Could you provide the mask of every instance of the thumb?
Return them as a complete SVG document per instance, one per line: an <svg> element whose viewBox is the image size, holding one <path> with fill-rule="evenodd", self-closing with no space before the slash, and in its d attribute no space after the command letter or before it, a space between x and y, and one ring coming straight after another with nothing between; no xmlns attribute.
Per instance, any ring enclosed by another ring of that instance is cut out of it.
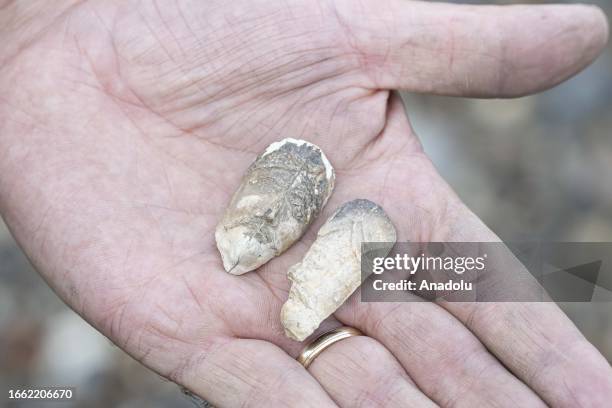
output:
<svg viewBox="0 0 612 408"><path fill-rule="evenodd" d="M335 4L337 17L344 29L347 46L359 61L365 86L387 89L401 89L418 92L460 96L493 97L512 97L533 93L556 85L583 69L599 56L608 40L608 22L602 11L598 7L581 5L543 5L477 6L397 0L365 0L357 3L350 0L338 0Z"/></svg>

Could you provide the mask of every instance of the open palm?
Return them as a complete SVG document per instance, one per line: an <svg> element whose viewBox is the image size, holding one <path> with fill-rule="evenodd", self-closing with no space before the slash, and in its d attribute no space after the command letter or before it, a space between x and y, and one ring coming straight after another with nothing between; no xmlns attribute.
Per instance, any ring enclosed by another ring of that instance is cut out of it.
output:
<svg viewBox="0 0 612 408"><path fill-rule="evenodd" d="M599 53L607 38L605 21L596 9L585 7L473 7L392 0L354 1L271 1L89 2L61 5L42 2L26 10L11 2L1 13L7 47L1 55L0 87L5 91L0 98L0 210L18 241L42 275L66 302L113 341L148 367L222 406L297 406L520 405L597 406L612 395L611 367L552 304L361 304L355 296L320 329L346 324L360 328L368 337L352 337L329 348L307 371L292 359L304 346L284 337L278 314L289 290L285 271L303 255L319 226L338 205L353 198L368 198L382 205L398 229L398 241L479 241L497 238L463 205L436 172L409 125L401 100L390 89L468 96L517 96L552 86L588 65ZM298 244L255 272L238 277L224 272L214 241L214 229L248 165L268 144L286 137L302 138L321 146L336 169L336 189L318 221Z"/></svg>

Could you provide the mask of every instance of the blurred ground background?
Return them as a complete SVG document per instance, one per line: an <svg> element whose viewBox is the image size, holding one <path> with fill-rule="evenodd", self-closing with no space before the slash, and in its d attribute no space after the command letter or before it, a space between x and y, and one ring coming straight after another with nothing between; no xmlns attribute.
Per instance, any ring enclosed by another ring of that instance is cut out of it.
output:
<svg viewBox="0 0 612 408"><path fill-rule="evenodd" d="M556 241L612 241L612 51L610 45L606 54L591 68L565 84L541 95L509 101L488 101L405 95L410 117L428 152L441 172L462 198L504 240L538 239ZM91 408L102 407L192 407L191 403L179 393L176 387L141 366L115 347L65 306L33 270L0 221L0 388L63 384L76 386L80 402L74 406ZM561 305L582 331L608 359L612 362L612 303ZM599 5L612 17L612 1L590 1ZM461 1L465 3L488 3L483 1ZM34 403L27 403L19 406L36 407Z"/></svg>

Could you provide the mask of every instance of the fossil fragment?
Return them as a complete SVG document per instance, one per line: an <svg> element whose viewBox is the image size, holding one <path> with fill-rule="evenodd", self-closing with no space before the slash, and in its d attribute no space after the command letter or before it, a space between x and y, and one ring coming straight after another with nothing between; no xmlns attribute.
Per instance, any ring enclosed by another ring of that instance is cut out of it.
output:
<svg viewBox="0 0 612 408"><path fill-rule="evenodd" d="M381 207L370 201L363 199L358 199L346 203L335 212L319 231L316 239L300 263L291 267L288 272L288 277L292 284L287 302L283 306L281 312L281 320L287 336L300 342L313 333L320 323L335 311L361 284L361 242L376 242L382 251L381 256L386 256L396 242L396 232L393 225Z"/></svg>
<svg viewBox="0 0 612 408"><path fill-rule="evenodd" d="M334 184L334 170L326 157L319 147L306 141L288 138L272 144L256 159L246 172L223 217L216 230L215 237L226 270L233 274L239 275L257 268L284 251L299 239L324 206L332 192Z"/></svg>

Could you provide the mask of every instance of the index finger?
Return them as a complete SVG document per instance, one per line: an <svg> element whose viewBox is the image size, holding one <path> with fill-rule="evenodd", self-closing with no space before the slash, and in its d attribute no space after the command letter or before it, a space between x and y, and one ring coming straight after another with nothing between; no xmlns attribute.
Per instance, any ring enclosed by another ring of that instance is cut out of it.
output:
<svg viewBox="0 0 612 408"><path fill-rule="evenodd" d="M468 327L492 353L544 400L552 406L607 406L612 396L612 367L593 345L589 343L564 313L552 302L502 302L476 303L440 302L439 304L451 313ZM473 214L468 210L459 229L466 232L465 240L487 242L500 240Z"/></svg>
<svg viewBox="0 0 612 408"><path fill-rule="evenodd" d="M573 324L554 303L447 303L442 305L460 320L512 371L552 406L607 406L612 396L612 369L603 356L587 341Z"/></svg>

